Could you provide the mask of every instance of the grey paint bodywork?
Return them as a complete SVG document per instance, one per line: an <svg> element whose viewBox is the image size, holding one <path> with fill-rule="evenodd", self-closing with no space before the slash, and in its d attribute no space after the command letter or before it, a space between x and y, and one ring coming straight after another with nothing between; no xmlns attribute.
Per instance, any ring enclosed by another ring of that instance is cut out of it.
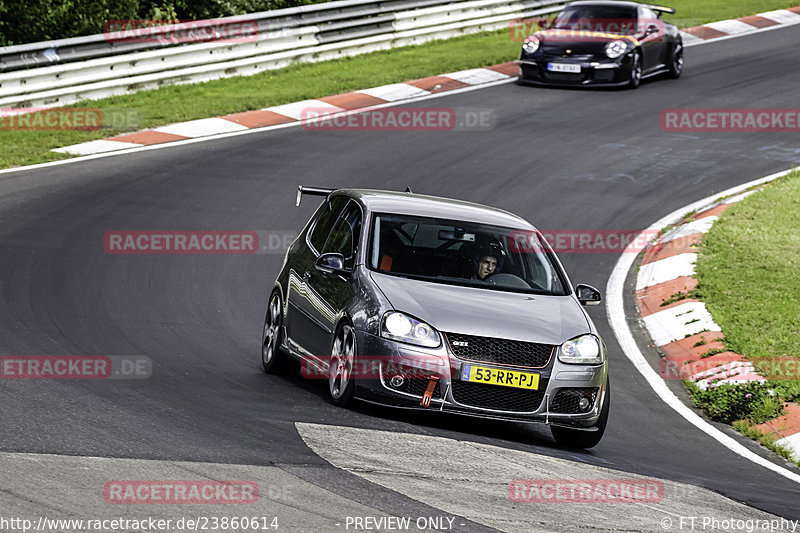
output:
<svg viewBox="0 0 800 533"><path fill-rule="evenodd" d="M444 338L438 348L427 348L382 338L379 332L382 315L391 310L401 311L428 323L438 331L556 345L586 333L597 334L595 327L577 299L566 274L553 253L552 258L568 286L569 295L556 296L492 290L418 280L370 270L366 264L372 214L387 213L433 217L532 230L536 228L520 217L502 210L463 201L388 191L339 189L330 194L326 200L344 195L357 202L363 213L362 229L354 266L347 275L299 272L297 257L319 255L308 243L307 237L322 209L317 210L290 248L274 288L281 296L284 310L283 347L296 359L325 364L331 353L309 350L303 331L292 329L292 313L301 313L297 300L327 308L328 319L315 321L323 335L329 335L329 351L336 331L342 323L351 323L356 331L357 353L363 356L384 358L429 371L433 368L440 379L438 393L426 408L488 418L541 422L577 428L590 428L598 419L606 391L607 360L598 365L579 365L562 363L554 352L546 366L538 371L547 384L546 397L537 410L530 412L506 411L461 405L453 397L451 383L458 376L464 361L457 358ZM366 401L397 407L420 409L420 396L393 390L382 378L356 380L356 396ZM598 387L597 401L590 412L577 415L551 414L548 402L558 387ZM313 279L319 275L340 285L348 296L338 304L328 301L315 291Z"/></svg>

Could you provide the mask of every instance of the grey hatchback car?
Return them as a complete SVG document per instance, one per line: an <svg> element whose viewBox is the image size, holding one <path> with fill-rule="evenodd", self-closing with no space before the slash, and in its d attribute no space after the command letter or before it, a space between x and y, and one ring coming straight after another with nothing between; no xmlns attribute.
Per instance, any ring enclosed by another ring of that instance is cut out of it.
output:
<svg viewBox="0 0 800 533"><path fill-rule="evenodd" d="M345 407L355 399L387 406L462 414L476 417L547 424L558 444L585 449L597 445L605 431L610 401L606 348L583 306L600 303L600 292L586 284L572 287L563 268L541 233L527 221L506 211L464 201L400 192L359 189L333 189L299 186L297 204L306 195L324 196L324 200L289 248L270 294L262 337L262 361L265 372L278 373L300 364L302 376L326 380L331 402Z"/></svg>

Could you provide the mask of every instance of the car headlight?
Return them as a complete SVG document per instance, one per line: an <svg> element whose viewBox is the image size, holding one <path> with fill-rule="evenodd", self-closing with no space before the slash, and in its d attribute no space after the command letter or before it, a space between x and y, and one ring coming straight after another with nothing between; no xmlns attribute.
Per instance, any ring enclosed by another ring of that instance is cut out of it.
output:
<svg viewBox="0 0 800 533"><path fill-rule="evenodd" d="M626 42L622 40L616 40L607 44L605 48L605 52L608 57L612 59L615 59L623 55L628 50Z"/></svg>
<svg viewBox="0 0 800 533"><path fill-rule="evenodd" d="M561 362L575 364L601 364L605 359L605 355L603 346L599 338L591 334L586 334L564 342L561 346L558 357Z"/></svg>
<svg viewBox="0 0 800 533"><path fill-rule="evenodd" d="M390 311L385 314L382 321L381 330L381 336L385 338L417 345L434 348L440 346L441 340L439 333L433 327L426 323L411 317L403 313L395 311Z"/></svg>
<svg viewBox="0 0 800 533"><path fill-rule="evenodd" d="M540 45L540 41L536 36L531 36L526 38L523 44L523 50L529 54L535 53L538 49Z"/></svg>

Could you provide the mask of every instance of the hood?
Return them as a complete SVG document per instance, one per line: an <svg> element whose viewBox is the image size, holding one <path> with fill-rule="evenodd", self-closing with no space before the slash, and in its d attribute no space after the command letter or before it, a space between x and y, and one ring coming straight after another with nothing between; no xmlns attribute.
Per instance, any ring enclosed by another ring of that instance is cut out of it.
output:
<svg viewBox="0 0 800 533"><path fill-rule="evenodd" d="M560 30L550 29L536 33L541 42L540 48L543 53L549 55L557 55L566 57L586 55L604 54L604 50L607 44L616 40L628 41L635 45L637 40L631 36L588 31Z"/></svg>
<svg viewBox="0 0 800 533"><path fill-rule="evenodd" d="M370 271L370 276L386 296L395 310L405 312L427 322L439 331L517 340L549 344L560 344L570 338L591 331L588 321L579 303L571 296L551 296L519 293L443 284L409 279Z"/></svg>

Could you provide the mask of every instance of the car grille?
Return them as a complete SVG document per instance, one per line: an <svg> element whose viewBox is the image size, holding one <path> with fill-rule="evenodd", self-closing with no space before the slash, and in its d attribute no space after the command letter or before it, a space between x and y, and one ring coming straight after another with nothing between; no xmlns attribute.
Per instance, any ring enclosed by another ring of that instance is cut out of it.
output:
<svg viewBox="0 0 800 533"><path fill-rule="evenodd" d="M536 411L539 407L544 396L547 385L547 379L540 380L539 390L531 390L474 383L456 380L452 381L452 391L455 401L462 405L503 411L526 412Z"/></svg>
<svg viewBox="0 0 800 533"><path fill-rule="evenodd" d="M549 54L545 52L542 56L543 62L551 62L555 63L562 62L568 62L572 63L583 62L587 62L596 60L596 56L593 54L575 54L553 53Z"/></svg>
<svg viewBox="0 0 800 533"><path fill-rule="evenodd" d="M553 413L570 414L577 414L589 412L593 406L598 392L598 388L563 388L558 390L549 407L549 412ZM578 404L579 400L584 397L590 400L589 406L585 409L581 409Z"/></svg>
<svg viewBox="0 0 800 533"><path fill-rule="evenodd" d="M555 72L549 71L546 73L547 79L554 81L575 82L582 82L585 76L583 73L571 73Z"/></svg>
<svg viewBox="0 0 800 533"><path fill-rule="evenodd" d="M447 339L454 354L460 359L529 368L541 368L547 365L555 348L553 345L494 338L451 333L445 333Z"/></svg>

